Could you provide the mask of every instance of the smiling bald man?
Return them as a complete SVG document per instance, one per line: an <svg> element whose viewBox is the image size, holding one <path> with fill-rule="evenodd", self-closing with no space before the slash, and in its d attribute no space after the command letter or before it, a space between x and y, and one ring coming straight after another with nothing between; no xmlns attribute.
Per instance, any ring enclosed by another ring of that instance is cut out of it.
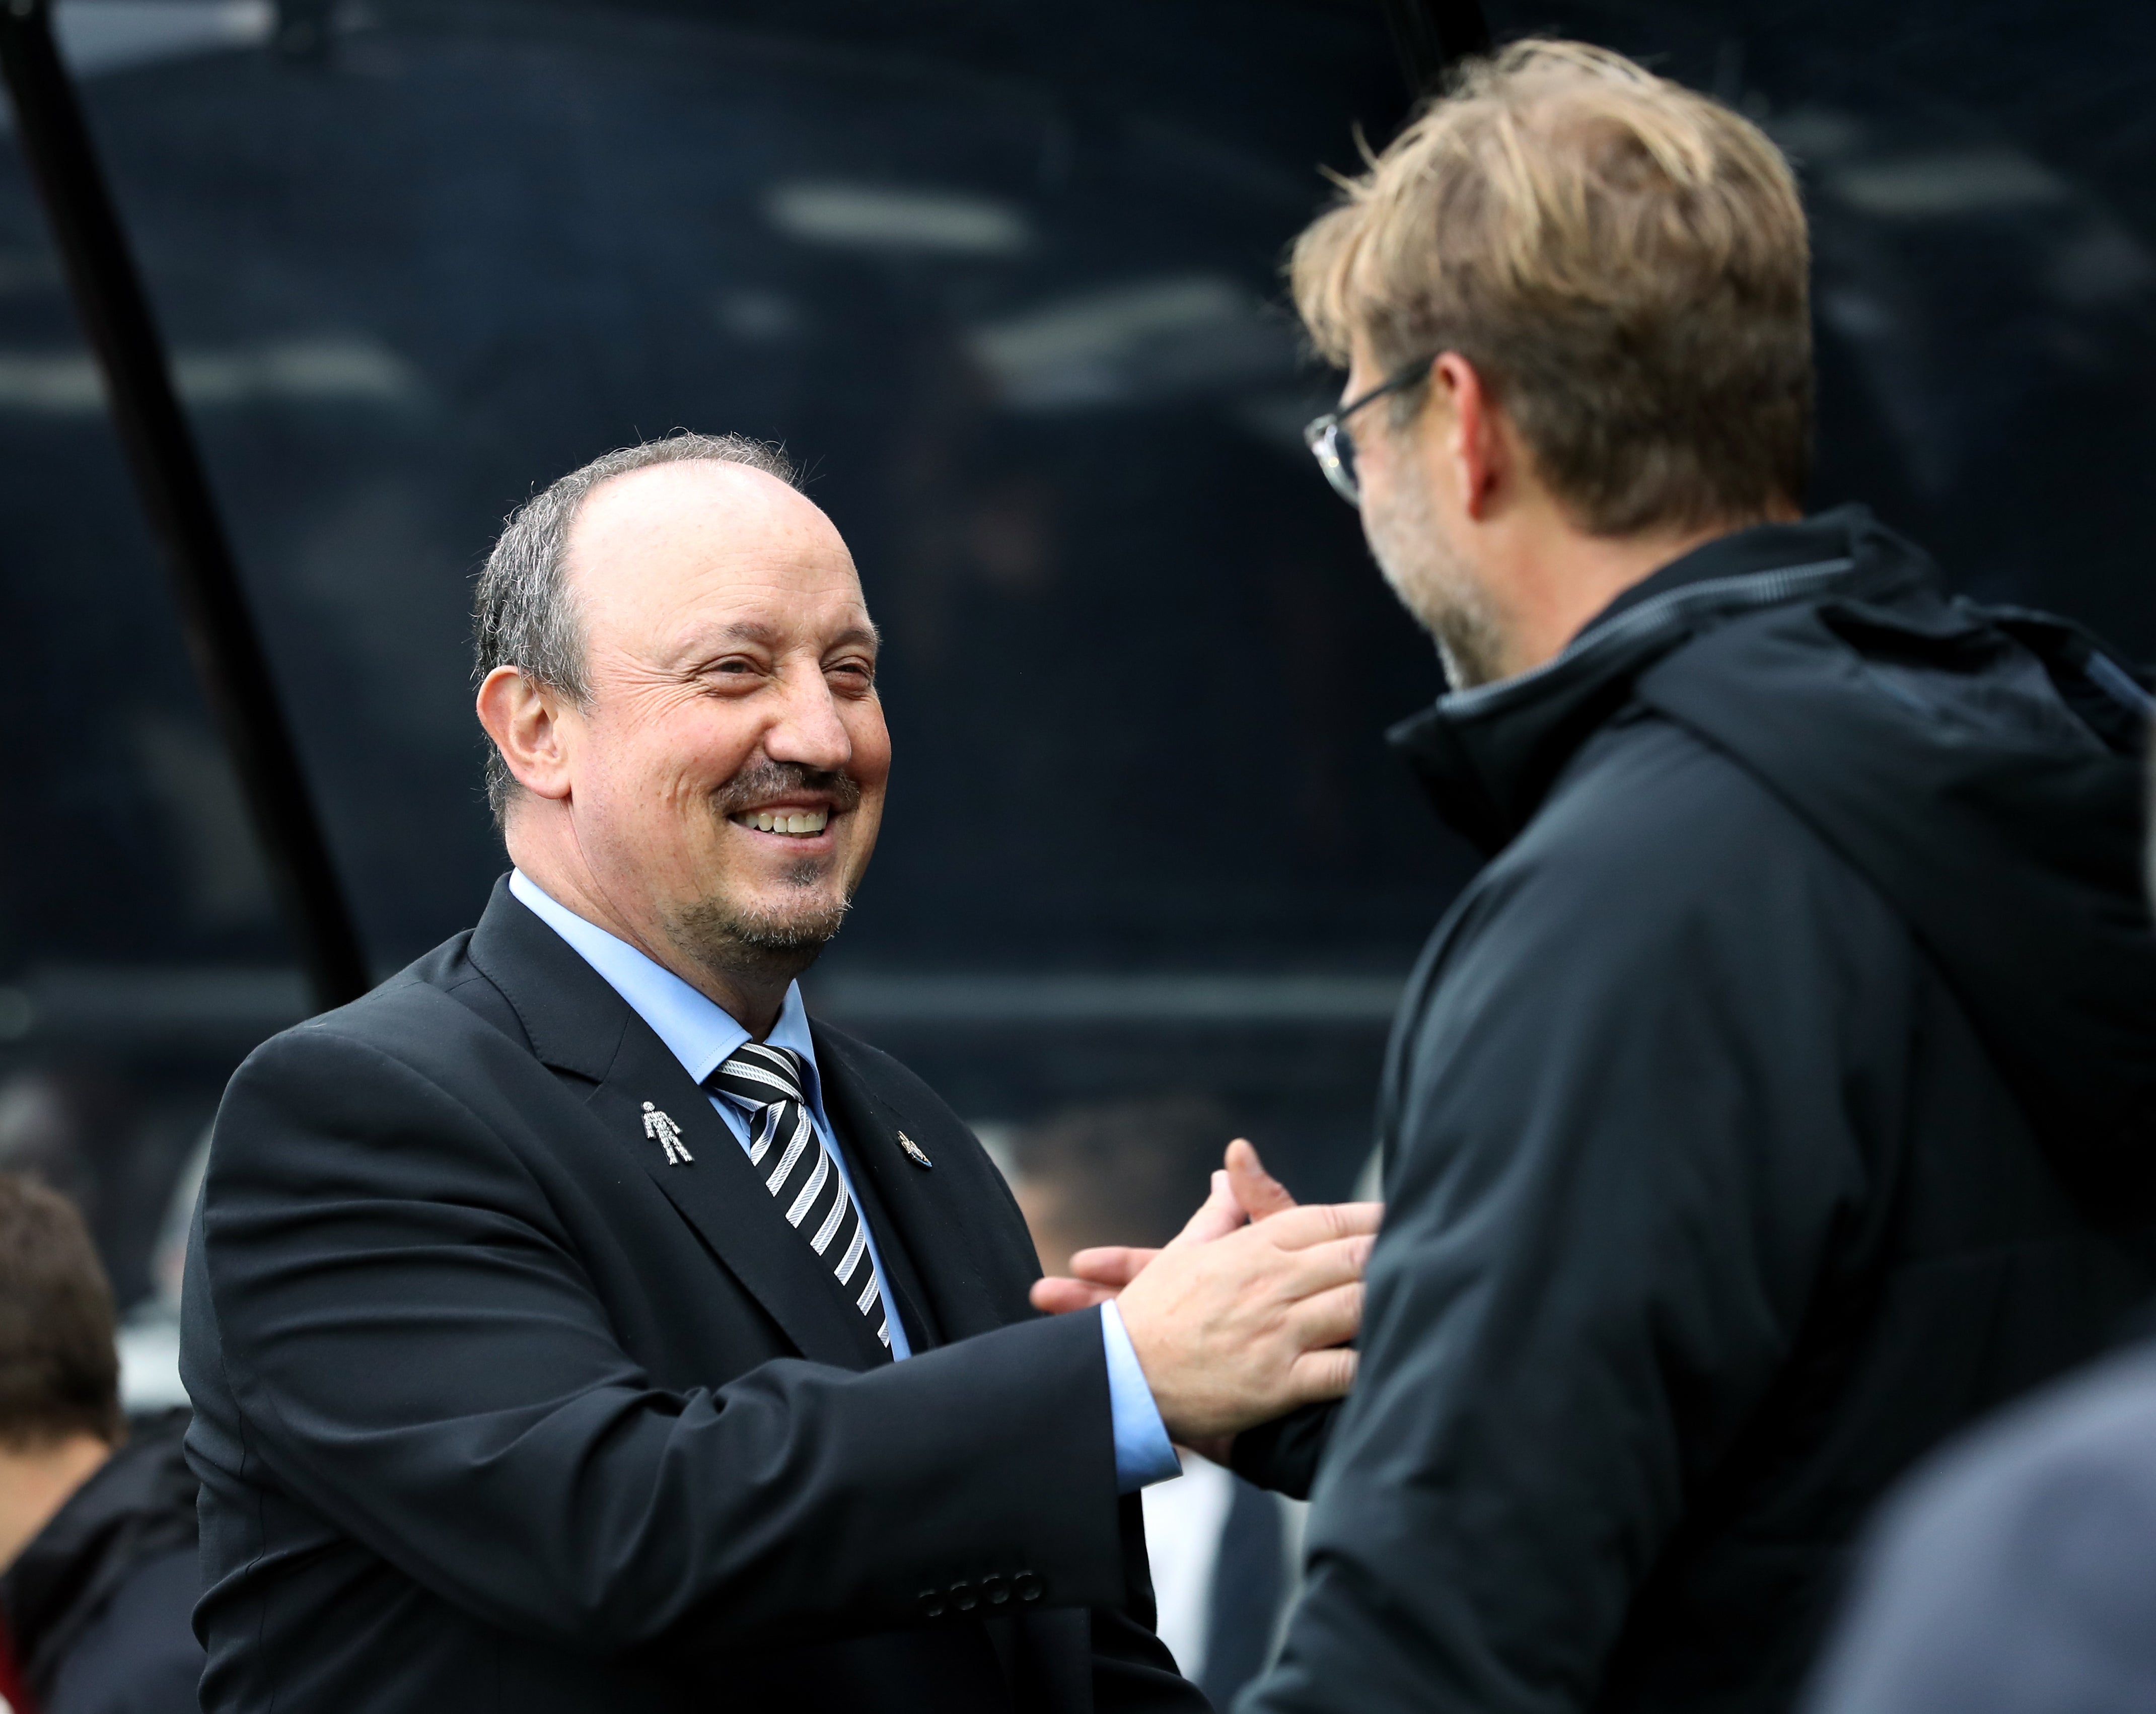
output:
<svg viewBox="0 0 2156 1714"><path fill-rule="evenodd" d="M1373 1207L1304 1209L1241 1225L1224 1188L1142 1280L1097 1313L1040 1321L1026 1301L1038 1268L1023 1219L976 1140L933 1093L889 1057L807 1016L795 979L838 927L874 849L891 757L875 681L878 640L846 546L770 449L734 437L681 436L611 454L558 481L511 518L479 581L475 630L491 798L514 865L478 923L361 1001L266 1043L237 1073L219 1112L186 1284L182 1370L198 1410L187 1450L202 1481L207 1711L680 1710L1052 1714L1204 1708L1155 1639L1137 1489L1178 1470L1170 1441L1209 1445L1348 1386Z"/></svg>

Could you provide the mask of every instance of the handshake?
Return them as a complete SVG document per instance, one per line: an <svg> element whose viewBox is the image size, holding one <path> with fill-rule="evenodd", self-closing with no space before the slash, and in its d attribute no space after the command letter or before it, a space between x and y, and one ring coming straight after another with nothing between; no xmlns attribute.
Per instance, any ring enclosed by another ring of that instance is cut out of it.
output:
<svg viewBox="0 0 2156 1714"><path fill-rule="evenodd" d="M1365 1267L1383 1211L1377 1203L1301 1206L1264 1168L1254 1147L1240 1138L1228 1146L1224 1169L1214 1173L1210 1195L1175 1239L1160 1250L1112 1245L1079 1251L1070 1260L1074 1276L1045 1278L1031 1288L1036 1309L1065 1314L1114 1300L1169 1436L1177 1443L1224 1463L1235 1434L1301 1405L1342 1398L1353 1383L1358 1355L1349 1345L1360 1327Z"/></svg>

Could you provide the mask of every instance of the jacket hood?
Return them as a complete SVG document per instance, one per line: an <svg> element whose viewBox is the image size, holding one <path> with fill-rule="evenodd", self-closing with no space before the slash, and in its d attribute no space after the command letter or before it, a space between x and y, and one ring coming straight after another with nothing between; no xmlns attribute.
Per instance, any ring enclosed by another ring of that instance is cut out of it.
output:
<svg viewBox="0 0 2156 1714"><path fill-rule="evenodd" d="M2143 885L2144 752L2155 699L2098 639L2063 619L1951 598L1923 553L1852 506L1794 525L1763 526L1707 544L1628 592L1543 670L1442 700L1394 732L1447 819L1488 851L1507 843L1533 815L1586 741L1625 709L1650 709L1742 764L1869 880L1899 911L1959 1000L2064 1178L2112 1224L2140 1224L2156 1215L2156 931Z"/></svg>

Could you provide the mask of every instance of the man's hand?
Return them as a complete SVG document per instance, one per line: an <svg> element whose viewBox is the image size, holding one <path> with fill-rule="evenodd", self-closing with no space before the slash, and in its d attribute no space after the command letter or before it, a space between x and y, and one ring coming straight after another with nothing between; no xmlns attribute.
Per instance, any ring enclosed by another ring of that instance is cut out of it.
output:
<svg viewBox="0 0 2156 1714"><path fill-rule="evenodd" d="M1357 1353L1342 1347L1358 1331L1363 1301L1362 1275L1382 1214L1380 1203L1293 1208L1207 1241L1178 1239L1152 1257L1119 1293L1121 1316L1171 1439L1202 1450L1301 1405L1342 1396L1353 1379Z"/></svg>
<svg viewBox="0 0 2156 1714"><path fill-rule="evenodd" d="M1212 1174L1211 1193L1168 1247L1211 1242L1245 1225L1296 1207L1294 1198L1264 1167L1255 1147L1240 1137L1228 1145L1224 1168ZM1162 1251L1155 1249L1129 1246L1101 1246L1077 1252L1070 1260L1073 1277L1052 1276L1036 1282L1030 1292L1034 1308L1060 1315L1088 1308L1116 1296Z"/></svg>

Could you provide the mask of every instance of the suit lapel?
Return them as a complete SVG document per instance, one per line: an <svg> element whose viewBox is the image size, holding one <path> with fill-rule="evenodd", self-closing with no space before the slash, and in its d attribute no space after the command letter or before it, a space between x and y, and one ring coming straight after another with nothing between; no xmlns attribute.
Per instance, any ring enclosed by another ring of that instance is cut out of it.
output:
<svg viewBox="0 0 2156 1714"><path fill-rule="evenodd" d="M637 1154L645 1171L807 1357L861 1369L889 1361L870 1321L857 1311L802 1234L791 1227L737 1139L677 1060L643 1021L634 1017L613 1065L588 1103L605 1129ZM645 1102L672 1118L692 1159L689 1164L668 1165L665 1148L644 1132Z"/></svg>
<svg viewBox="0 0 2156 1714"><path fill-rule="evenodd" d="M867 1320L858 1313L803 1237L790 1227L742 1147L700 1088L642 1019L558 936L499 884L471 942L471 960L509 999L542 1063L593 1085L585 1102L610 1143L626 1151L807 1358L858 1369L889 1361ZM670 1166L664 1146L646 1130L646 1102L676 1126L691 1162Z"/></svg>
<svg viewBox="0 0 2156 1714"><path fill-rule="evenodd" d="M1034 1275L1021 1220L978 1140L939 1102L911 1099L876 1073L875 1058L849 1038L816 1024L814 1033L826 1109L848 1145L848 1161L857 1181L866 1180L904 1251L911 1259L936 1324L945 1339L954 1342L1029 1317L1025 1290ZM935 1164L925 1170L910 1160L896 1137L902 1130ZM1008 1223L995 1220L998 1209L1008 1210Z"/></svg>

